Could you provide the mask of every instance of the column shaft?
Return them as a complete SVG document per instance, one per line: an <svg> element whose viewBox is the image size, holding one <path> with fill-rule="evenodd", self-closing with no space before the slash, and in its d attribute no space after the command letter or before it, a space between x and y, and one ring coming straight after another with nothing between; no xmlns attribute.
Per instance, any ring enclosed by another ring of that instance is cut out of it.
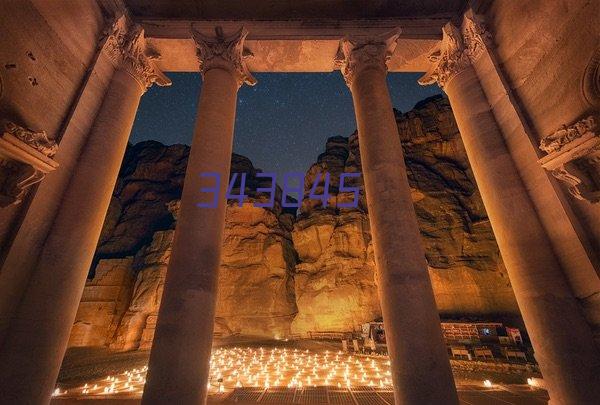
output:
<svg viewBox="0 0 600 405"><path fill-rule="evenodd" d="M48 402L56 380L79 303L120 167L140 98L144 90L130 74L122 70L116 70L68 187L59 211L13 319L0 352L0 379L1 383L0 396L5 400L35 404Z"/></svg>
<svg viewBox="0 0 600 405"><path fill-rule="evenodd" d="M386 73L384 69L368 68L356 74L352 81L351 88L356 115L363 172L377 269L379 293L385 326L388 349L390 356L396 404L456 404L458 401L429 276L425 256L407 177L400 140L386 82Z"/></svg>
<svg viewBox="0 0 600 405"><path fill-rule="evenodd" d="M509 153L473 67L468 65L445 85L477 184L480 191L518 303L553 402L563 404L592 404L600 398L600 355L594 343L591 331L566 281L548 238Z"/></svg>
<svg viewBox="0 0 600 405"><path fill-rule="evenodd" d="M204 80L199 103L193 141L188 162L177 225L150 360L147 382L143 397L143 404L162 404L171 402L181 404L198 404L206 402L218 280L226 206L225 191L228 182L231 160L238 83L233 73L225 69L215 68L204 73ZM217 173L221 176L217 208L199 208L196 203L212 201L212 195L200 192L201 187L214 187L214 178L203 178L199 175L206 172Z"/></svg>
<svg viewBox="0 0 600 405"><path fill-rule="evenodd" d="M30 274L42 249L43 244L51 229L53 221L60 209L61 201L94 122L96 113L102 104L103 96L107 90L114 72L114 66L108 58L100 57L103 52L99 51L99 56L87 81L82 86L82 92L60 142L60 147L55 157L60 164L59 168L44 179L38 187L22 223L6 257L0 268L0 345L25 288Z"/></svg>

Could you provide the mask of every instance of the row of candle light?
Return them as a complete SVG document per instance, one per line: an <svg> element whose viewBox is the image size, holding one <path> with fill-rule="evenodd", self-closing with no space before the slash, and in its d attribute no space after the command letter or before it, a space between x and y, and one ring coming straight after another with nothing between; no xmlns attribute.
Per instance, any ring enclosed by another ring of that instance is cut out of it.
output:
<svg viewBox="0 0 600 405"><path fill-rule="evenodd" d="M362 385L375 386L383 388L391 386L391 374L389 368L389 361L385 358L368 358L328 352L316 353L307 350L289 349L235 349L217 349L211 361L211 378L208 387L230 388L231 384L235 387L262 387L266 388L275 387L301 388L307 386L329 386L348 387Z"/></svg>
<svg viewBox="0 0 600 405"><path fill-rule="evenodd" d="M341 352L313 352L309 350L290 349L238 348L216 348L211 357L208 387L210 392L223 392L239 387L259 387L263 388L280 387L297 388L323 386L334 386L346 388L368 385L374 387L391 388L390 361L385 357L368 358L370 357L346 355ZM146 381L147 366L139 369L128 370L117 376L108 376L104 379L90 382L69 391L56 388L53 396L89 396L122 394L140 396Z"/></svg>
<svg viewBox="0 0 600 405"><path fill-rule="evenodd" d="M238 348L218 348L211 355L208 388L210 393L220 393L241 387L258 387L266 389L274 387L302 388L307 387L326 386L344 388L363 386L391 389L392 385L390 367L390 361L385 357L378 356L372 357L345 354L341 352L315 352L308 350L290 349ZM54 391L54 396L92 396L116 394L138 396L142 393L146 380L147 366L128 370L117 376L110 376L84 385L69 392L58 388ZM491 380L485 380L482 384L486 387L493 387ZM533 379L528 379L529 385L533 386Z"/></svg>
<svg viewBox="0 0 600 405"><path fill-rule="evenodd" d="M96 381L93 383L85 383L82 387L69 391L56 388L53 393L53 396L63 396L67 395L74 396L80 396L109 395L122 393L133 395L141 394L146 381L145 376L148 368L145 366L139 369L135 368L131 370L128 370L117 376L108 376L101 380Z"/></svg>

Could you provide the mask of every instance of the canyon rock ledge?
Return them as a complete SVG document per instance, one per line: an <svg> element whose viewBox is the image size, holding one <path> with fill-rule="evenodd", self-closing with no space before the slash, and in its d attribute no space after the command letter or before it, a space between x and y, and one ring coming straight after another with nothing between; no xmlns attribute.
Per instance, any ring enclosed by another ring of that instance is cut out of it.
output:
<svg viewBox="0 0 600 405"><path fill-rule="evenodd" d="M215 329L216 336L244 335L277 338L317 331L356 331L361 324L381 317L375 281L375 266L362 179L346 179L346 185L360 188L357 208L337 208L337 203L352 201L353 193L339 193L339 179L342 172L362 172L357 134L346 137L338 136L327 139L325 150L307 172L304 190L310 190L319 171L331 174L330 195L327 207L305 195L298 214L281 208L279 187L275 207L271 209L253 207L253 201L266 201L267 196L254 192L259 187L267 187L265 180L255 177L258 171L246 157L233 154L232 172L248 172L246 193L250 197L240 208L234 200L228 203L223 248ZM517 318L518 310L490 225L472 175L453 115L446 97L436 96L419 103L408 113L396 112L398 127L438 308L442 317ZM166 146L151 141L129 146L96 255L95 277L88 281L70 340L70 346L107 345L118 350L147 349L151 344L167 266L170 254L188 148L181 145ZM110 280L111 286L99 287L103 279ZM322 181L315 190L319 194L323 192Z"/></svg>

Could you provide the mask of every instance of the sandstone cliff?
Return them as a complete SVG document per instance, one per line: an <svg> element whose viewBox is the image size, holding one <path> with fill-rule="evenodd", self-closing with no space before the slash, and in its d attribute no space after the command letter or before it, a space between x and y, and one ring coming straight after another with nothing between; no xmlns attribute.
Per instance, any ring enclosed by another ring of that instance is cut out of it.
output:
<svg viewBox="0 0 600 405"><path fill-rule="evenodd" d="M419 102L409 113L395 112L414 202L439 310L443 316L511 314L518 313L513 294L500 258L490 225L474 181L451 109L446 98L438 96ZM361 172L361 165L357 133L348 138L336 137L328 139L325 151L308 171L305 188L310 191L317 173L331 172L330 205L325 209L317 202L305 198L301 212L295 223L292 235L300 262L296 267L296 298L299 311L291 327L294 332L303 333L313 330L345 330L356 328L367 319L377 318L381 315L376 291L374 262L366 202L362 182L356 182L362 188L358 208L334 209L336 200L347 201L352 199L351 195L338 194L339 175L344 172Z"/></svg>
<svg viewBox="0 0 600 405"><path fill-rule="evenodd" d="M438 307L443 316L452 316L458 314L476 315L505 313L519 314L516 302L493 235L492 229L474 180L448 99L438 96L418 103L414 109L404 114L397 114L399 132L404 150L409 182L413 188L413 196Z"/></svg>
<svg viewBox="0 0 600 405"><path fill-rule="evenodd" d="M255 208L251 202L267 199L253 190L267 185L247 158L234 154L232 158L232 172L246 172L248 201L240 208L233 201L228 204L224 238L215 330L218 335L242 334L275 337L313 331L354 330L362 323L381 316L377 295L374 259L362 178L352 179L346 184L361 188L357 208L336 208L336 202L352 200L352 193L338 193L339 175L344 172L362 172L357 134L347 138L339 136L328 139L324 151L308 171L304 190L310 190L318 172L330 172L331 178L329 207L325 207L305 195L298 216L283 211L278 201L273 209ZM519 314L480 196L474 182L447 98L436 96L420 103L407 113L395 112L409 178L438 307L442 315L450 317L469 315L489 318L501 314ZM173 236L174 225L189 148L181 145L165 146L155 142L143 142L128 149L97 252L100 261L96 269L123 269L122 257L135 256L129 263L129 304L105 308L102 322L83 308L100 305L92 302L81 303L78 325L95 325L86 344L102 341L118 349L147 348L151 343ZM80 334L71 344L85 345L86 341ZM96 283L95 279L89 282L86 291ZM322 184L317 186L317 193L322 193ZM278 188L276 202L282 193Z"/></svg>
<svg viewBox="0 0 600 405"><path fill-rule="evenodd" d="M167 207L167 203L180 197L190 148L185 145L176 145L166 146L154 141L147 141L128 146L107 215L96 253L96 258L122 257L128 255L134 255L145 245L151 242L154 231L172 228L173 218Z"/></svg>
<svg viewBox="0 0 600 405"><path fill-rule="evenodd" d="M172 188L182 172L177 164L163 164L178 162L174 155L174 149L187 158L188 148L178 145L166 147L154 142L137 144L135 149L143 151L138 155L129 155L124 164L112 203L113 211L105 222L104 239L100 241L97 255L129 254L131 248L145 243L150 234L151 241L138 250L125 265L121 259L107 258L99 260L94 278L87 283L85 301L80 304L71 345L108 345L117 350L147 349L151 345L174 235L173 227L179 208L179 199L168 199L181 194L181 186ZM289 335L291 322L297 312L294 293L293 278L296 256L291 239L293 216L280 208L281 191L277 188L275 208L269 209L253 207L253 202L266 200L267 196L254 192L258 187L268 187L269 179L256 178L257 171L246 157L232 154L232 172L247 172L246 194L250 197L242 207L233 202L228 203L219 280L219 290L215 334L227 336L237 334L277 337ZM111 291L107 290L88 299L89 291L95 288L96 280L106 272L122 272L126 267L129 280L125 287L130 295L125 307L108 306L103 303L115 301ZM164 185L159 179L170 174L174 177L172 184ZM138 221L129 233L129 221L134 221L135 213L142 213ZM140 199L130 198L134 189ZM116 324L109 332L105 324ZM122 233L129 235L119 243ZM153 162L157 162L157 170L152 170Z"/></svg>

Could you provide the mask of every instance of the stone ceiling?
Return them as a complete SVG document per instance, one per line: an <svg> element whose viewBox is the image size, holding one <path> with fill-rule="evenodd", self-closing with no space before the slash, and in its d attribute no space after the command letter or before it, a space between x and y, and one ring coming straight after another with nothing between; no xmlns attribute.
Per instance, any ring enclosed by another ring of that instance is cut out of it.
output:
<svg viewBox="0 0 600 405"><path fill-rule="evenodd" d="M125 4L133 15L140 18L189 20L263 20L318 19L326 18L338 20L396 18L425 17L459 12L465 4L465 0L176 0L124 0Z"/></svg>
<svg viewBox="0 0 600 405"><path fill-rule="evenodd" d="M197 71L195 47L190 35L192 28L207 34L212 34L216 25L222 26L226 34L234 32L243 25L250 33L245 44L255 55L249 62L250 69L255 72L328 72L334 69L333 60L338 48L339 39L347 35L354 36L375 35L385 33L400 26L402 32L397 48L389 63L390 71L417 72L428 70L427 54L441 38L441 26L459 14L464 7L465 0L305 0L180 0L176 2L168 0L123 0L124 5L133 18L144 26L149 42L163 55L159 66L165 71ZM99 0L105 3L119 3L119 0Z"/></svg>

